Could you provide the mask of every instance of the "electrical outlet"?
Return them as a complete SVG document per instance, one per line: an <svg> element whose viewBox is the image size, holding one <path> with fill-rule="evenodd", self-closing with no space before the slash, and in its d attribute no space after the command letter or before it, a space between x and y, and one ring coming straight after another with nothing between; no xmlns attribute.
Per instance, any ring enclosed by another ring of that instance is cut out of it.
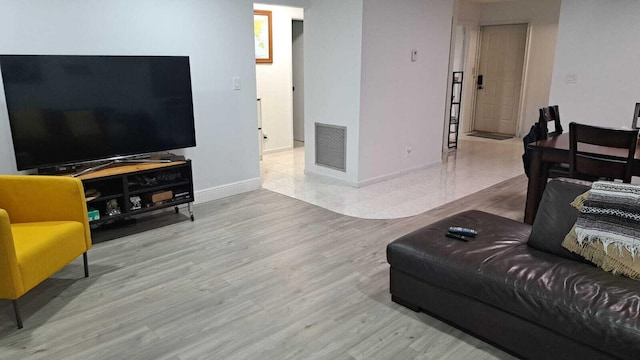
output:
<svg viewBox="0 0 640 360"><path fill-rule="evenodd" d="M412 150L413 150L411 145L407 145L405 148L405 157L410 157L411 155Z"/></svg>
<svg viewBox="0 0 640 360"><path fill-rule="evenodd" d="M567 73L565 76L565 84L577 84L577 74L573 73Z"/></svg>

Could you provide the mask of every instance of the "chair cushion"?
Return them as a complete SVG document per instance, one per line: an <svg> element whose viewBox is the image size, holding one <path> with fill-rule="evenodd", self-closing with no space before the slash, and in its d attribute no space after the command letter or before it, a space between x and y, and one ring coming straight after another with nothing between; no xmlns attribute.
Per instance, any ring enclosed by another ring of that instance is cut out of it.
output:
<svg viewBox="0 0 640 360"><path fill-rule="evenodd" d="M571 203L578 195L582 194L590 189L589 184L578 180L562 179L560 178L549 181L546 187L536 215L529 239L527 243L530 247L559 256L573 260L585 262L584 258L565 249L562 245L565 236L570 232L578 217L579 211L572 207Z"/></svg>
<svg viewBox="0 0 640 360"><path fill-rule="evenodd" d="M11 224L11 229L14 240L18 264L22 277L25 293L62 268L87 250L84 235L84 228L82 223L73 221L52 221L50 222L25 223Z"/></svg>

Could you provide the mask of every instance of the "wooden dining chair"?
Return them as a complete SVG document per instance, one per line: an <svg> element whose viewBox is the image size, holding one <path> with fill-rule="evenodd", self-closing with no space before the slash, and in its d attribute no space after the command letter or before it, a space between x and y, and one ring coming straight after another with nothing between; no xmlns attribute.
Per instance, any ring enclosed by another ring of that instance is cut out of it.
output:
<svg viewBox="0 0 640 360"><path fill-rule="evenodd" d="M639 129L638 119L640 118L640 103L636 103L633 117L632 125L632 129Z"/></svg>
<svg viewBox="0 0 640 360"><path fill-rule="evenodd" d="M546 139L550 136L554 136L562 134L563 130L560 119L559 109L559 105L550 105L552 106L544 107L539 109L539 119L538 121L541 127L542 131L543 138ZM549 123L553 123L553 131L549 132Z"/></svg>
<svg viewBox="0 0 640 360"><path fill-rule="evenodd" d="M638 137L638 129L626 130L606 128L581 124L573 122L569 124L570 130L570 175L574 178L579 178L583 175L609 179L620 179L627 183L631 182L633 163L635 155ZM589 144L604 147L595 152L578 151L578 144ZM614 149L622 149L627 150L621 152Z"/></svg>
<svg viewBox="0 0 640 360"><path fill-rule="evenodd" d="M557 105L550 105L550 106L539 109L539 118L538 123L541 130L541 139L545 140L563 133L563 129L560 121L559 106ZM570 170L568 164L555 163L549 169L548 174L549 178L564 177L570 177ZM550 124L552 124L553 131L550 131Z"/></svg>

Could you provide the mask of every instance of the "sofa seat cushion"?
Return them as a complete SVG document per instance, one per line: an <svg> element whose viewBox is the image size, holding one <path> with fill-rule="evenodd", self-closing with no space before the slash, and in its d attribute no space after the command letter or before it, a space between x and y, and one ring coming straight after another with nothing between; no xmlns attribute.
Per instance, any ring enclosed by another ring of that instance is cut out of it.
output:
<svg viewBox="0 0 640 360"><path fill-rule="evenodd" d="M14 240L17 259L25 289L31 289L69 263L81 254L87 251L84 238L85 230L82 223L73 221L51 221L49 222L25 223L11 224L11 229ZM42 254L49 254L44 258Z"/></svg>
<svg viewBox="0 0 640 360"><path fill-rule="evenodd" d="M632 358L640 352L640 282L607 273L591 265L578 262L534 249L525 244L530 228L526 225L493 215L477 212L466 212L451 217L417 231L389 244L387 251L389 263L396 269L410 274L436 286L455 292L535 323L580 342L626 358ZM446 238L444 234L449 226L467 226L478 230L478 237L467 242Z"/></svg>
<svg viewBox="0 0 640 360"><path fill-rule="evenodd" d="M640 282L607 273L591 265L566 259L523 246L515 249L506 256L499 256L483 266L483 292L474 296L479 300L536 323L585 344L590 344L622 358L634 358L633 354L640 354Z"/></svg>
<svg viewBox="0 0 640 360"><path fill-rule="evenodd" d="M445 219L420 229L402 237L387 246L387 258L390 265L396 269L427 280L433 283L444 284L447 289L464 293L474 293L482 290L482 265L503 253L508 253L516 247L526 244L532 226L480 211L467 211ZM478 231L478 236L467 242L449 238L444 236L450 226L460 226L474 229Z"/></svg>

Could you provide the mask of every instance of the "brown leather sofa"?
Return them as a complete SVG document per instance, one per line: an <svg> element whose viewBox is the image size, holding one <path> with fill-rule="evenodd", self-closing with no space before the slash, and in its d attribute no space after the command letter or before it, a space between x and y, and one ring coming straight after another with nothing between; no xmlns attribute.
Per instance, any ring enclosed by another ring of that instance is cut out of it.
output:
<svg viewBox="0 0 640 360"><path fill-rule="evenodd" d="M416 311L424 311L520 357L534 359L640 359L640 282L605 272L562 248L560 243L575 221L578 212L569 205L574 198L588 189L588 184L556 178L548 183L533 226L479 211L469 211L452 216L402 237L387 246L387 258L390 265L390 290L393 301ZM449 226L461 226L476 229L478 236L467 242L444 237Z"/></svg>

